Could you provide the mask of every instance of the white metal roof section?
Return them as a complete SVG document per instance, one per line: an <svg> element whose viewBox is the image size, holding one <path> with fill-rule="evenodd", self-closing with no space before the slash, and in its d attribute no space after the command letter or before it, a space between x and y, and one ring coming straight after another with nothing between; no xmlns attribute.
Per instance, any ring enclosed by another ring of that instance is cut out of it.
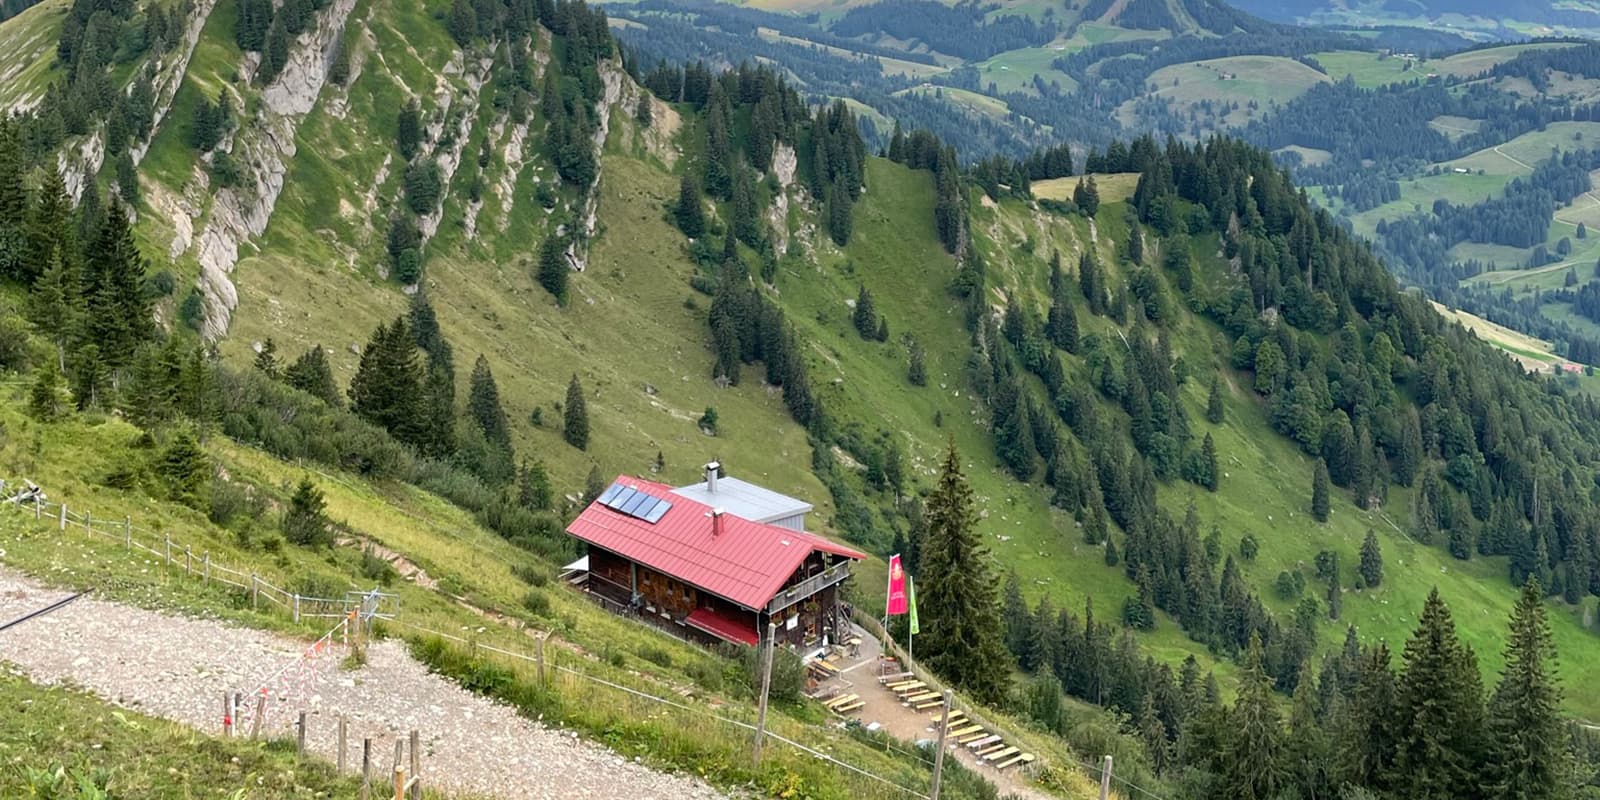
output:
<svg viewBox="0 0 1600 800"><path fill-rule="evenodd" d="M705 482L673 489L673 494L716 508L720 508L738 517L761 523L769 523L807 513L813 510L813 504L731 477L721 477L714 480L714 486Z"/></svg>

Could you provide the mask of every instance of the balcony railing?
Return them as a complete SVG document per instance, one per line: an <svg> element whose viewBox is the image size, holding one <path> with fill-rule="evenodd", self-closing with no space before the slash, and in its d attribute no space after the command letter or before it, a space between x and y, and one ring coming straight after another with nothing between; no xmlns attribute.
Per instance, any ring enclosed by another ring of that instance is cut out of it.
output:
<svg viewBox="0 0 1600 800"><path fill-rule="evenodd" d="M781 591L770 601L766 609L769 614L773 614L817 593L830 586L843 582L850 574L850 561L841 562L788 588Z"/></svg>

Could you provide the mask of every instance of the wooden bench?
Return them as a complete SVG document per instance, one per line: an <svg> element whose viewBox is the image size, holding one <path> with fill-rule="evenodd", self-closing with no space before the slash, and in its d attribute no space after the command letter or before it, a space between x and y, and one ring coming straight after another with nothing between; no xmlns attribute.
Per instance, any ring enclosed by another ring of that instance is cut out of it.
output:
<svg viewBox="0 0 1600 800"><path fill-rule="evenodd" d="M996 769L1003 770L1009 767L1020 763L1023 764L1029 763L1036 759L1032 753L1020 753L1009 758L995 765Z"/></svg>
<svg viewBox="0 0 1600 800"><path fill-rule="evenodd" d="M955 737L958 741L963 737L969 736L976 733L980 733L984 730L982 726L974 724L969 726L954 729L948 732L947 737Z"/></svg>
<svg viewBox="0 0 1600 800"><path fill-rule="evenodd" d="M840 706L846 705L859 699L859 695L855 694L845 694L826 701L825 706L831 709L834 709Z"/></svg>
<svg viewBox="0 0 1600 800"><path fill-rule="evenodd" d="M990 735L961 742L971 749L975 750L980 750L1001 741L1002 737L998 735Z"/></svg>
<svg viewBox="0 0 1600 800"><path fill-rule="evenodd" d="M957 710L950 712L948 722L942 713L934 716L933 721L936 724L944 724L947 722L951 724L960 723L965 717L964 712Z"/></svg>
<svg viewBox="0 0 1600 800"><path fill-rule="evenodd" d="M925 683L921 681L913 680L889 687L896 693L902 694L924 690L927 688Z"/></svg>
<svg viewBox="0 0 1600 800"><path fill-rule="evenodd" d="M1008 758L1020 752L1020 748L1013 746L1001 750L992 752L982 757L988 761L998 761L1002 759Z"/></svg>
<svg viewBox="0 0 1600 800"><path fill-rule="evenodd" d="M982 759L987 759L989 755L998 752L1007 748L1008 746L1005 742L1000 741L980 749L975 754Z"/></svg>
<svg viewBox="0 0 1600 800"><path fill-rule="evenodd" d="M864 702L858 699L846 704L832 708L832 712L842 715L858 710L864 706Z"/></svg>
<svg viewBox="0 0 1600 800"><path fill-rule="evenodd" d="M936 692L924 692L913 694L907 694L902 697L903 701L910 704L915 704L938 698L942 701L941 695Z"/></svg>
<svg viewBox="0 0 1600 800"><path fill-rule="evenodd" d="M990 735L979 726L976 730L972 730L968 733L964 733L958 740L958 744L968 745Z"/></svg>
<svg viewBox="0 0 1600 800"><path fill-rule="evenodd" d="M916 703L913 707L913 709L920 712L933 708L941 707L943 703L942 697L937 699Z"/></svg>

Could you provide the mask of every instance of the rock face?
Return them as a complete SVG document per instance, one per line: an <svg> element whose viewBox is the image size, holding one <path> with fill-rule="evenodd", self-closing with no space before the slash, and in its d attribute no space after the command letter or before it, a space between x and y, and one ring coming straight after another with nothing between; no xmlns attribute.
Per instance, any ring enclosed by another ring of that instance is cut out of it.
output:
<svg viewBox="0 0 1600 800"><path fill-rule="evenodd" d="M173 101L182 82L206 22L217 0L201 0L188 20L181 46L168 51L158 64L153 86L156 99L151 131L157 130L169 112ZM136 165L141 162L149 147L149 140L137 143L130 151Z"/></svg>
<svg viewBox="0 0 1600 800"><path fill-rule="evenodd" d="M565 255L569 266L576 271L582 271L586 268L588 255L587 242L596 233L599 189L603 171L599 157L610 130L610 111L623 101L625 91L635 96L641 91L631 81L617 60L601 61L598 69L603 85L603 96L596 102L593 113L597 123L593 144L598 162L594 179L586 195L578 226L580 233L569 245Z"/></svg>
<svg viewBox="0 0 1600 800"><path fill-rule="evenodd" d="M464 78L465 90L458 99L444 86L438 99L441 116L438 132L431 137L431 142L438 142L445 126L451 117L449 111L455 107L457 99L465 112L454 115L459 119L448 145L442 148L430 143L430 154L439 168L443 186L449 186L461 162L462 152L469 139L471 127L478 114L478 102L481 88L489 77L494 61L484 58L468 66ZM443 215L444 197L442 192L440 205L417 220L425 244L436 233Z"/></svg>
<svg viewBox="0 0 1600 800"><path fill-rule="evenodd" d="M779 256L787 254L789 246L788 219L789 205L789 192L794 185L798 164L797 155L792 146L779 141L774 149L771 169L778 181L780 189L774 195L772 204L767 213L767 218L773 237L774 249Z"/></svg>
<svg viewBox="0 0 1600 800"><path fill-rule="evenodd" d="M199 285L204 311L201 333L206 341L216 341L224 335L239 297L230 275L239 258L239 246L264 233L283 187L288 161L296 154L295 135L300 121L313 108L325 82L328 66L341 31L356 0L336 0L317 15L315 26L299 36L279 77L262 91L259 117L241 127L233 144L233 154L247 169L241 186L217 191L208 221L198 237Z"/></svg>

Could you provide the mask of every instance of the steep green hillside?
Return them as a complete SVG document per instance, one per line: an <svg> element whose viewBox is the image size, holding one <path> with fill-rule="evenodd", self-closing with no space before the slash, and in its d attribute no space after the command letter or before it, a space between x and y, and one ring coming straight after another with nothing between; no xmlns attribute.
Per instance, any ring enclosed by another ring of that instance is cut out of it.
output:
<svg viewBox="0 0 1600 800"><path fill-rule="evenodd" d="M5 362L47 388L11 399L8 428L28 430L21 407L51 416L52 344L65 353L65 384L82 413L41 431L57 447L14 452L15 470L51 479L51 492L100 494L121 509L148 502L102 452L128 450L137 432L99 416L113 410L159 431L164 448L186 417L332 475L334 505L355 531L420 558L450 560L464 590L511 609L523 588L506 575L474 575L477 547L548 570L572 550L558 528L596 483L620 472L688 482L713 457L735 474L817 502L816 527L873 551L855 586L863 609L878 605L884 555L915 552L929 536L921 508L945 448L959 450L977 500L978 528L995 584L1017 575L1006 622L1027 677L998 699L1093 748L1101 741L1040 714L1060 694L1043 674L1132 718L1147 702L1173 739L1203 714L1177 702L1178 672L1192 655L1188 692L1214 670L1224 697L1266 675L1281 691L1354 665L1341 648L1349 631L1398 652L1433 588L1451 604L1486 685L1504 668L1505 621L1524 577L1544 580L1569 716L1600 720L1600 690L1579 676L1596 657L1593 457L1600 445L1592 403L1536 382L1397 287L1366 250L1296 193L1266 155L1239 144L1112 146L1082 167L1117 178L1096 201L1058 183L1032 196L1023 165L995 159L968 170L931 135L897 137L873 158L845 104L811 109L774 73L752 67L723 75L622 61L600 16L577 4L464 4L342 0L304 10L303 31L249 41L259 2L199 4L161 56L148 131L121 130L123 110L86 115L80 132L42 138L54 108L12 124L29 135L5 153L75 149L91 245L77 253L43 171L10 169L0 199L28 210L28 257L6 261L15 306L37 329ZM315 346L362 425L267 377ZM263 487L288 486L299 470L218 435L211 456ZM569 594L546 591L558 615L573 614L591 651L634 633ZM132 202L147 270L128 259L116 225L95 219L103 187ZM94 286L82 326L69 326L46 304L81 259ZM1030 641L1077 641L1090 604L1102 625L1083 634L1099 665L1042 661ZM422 618L460 626L462 613L446 595L412 587ZM119 86L140 80L138 54L77 72ZM1328 510L1312 511L1319 458L1335 473ZM198 514L161 505L193 535L226 539ZM685 768L726 756L671 738ZM313 554L295 552L283 576L327 574ZM556 492L553 502L525 489L542 463ZM373 331L403 315L416 327L395 342ZM562 704L592 734L615 721ZM492 404L472 365L481 355L499 398ZM1376 546L1383 578L1353 578ZM110 324L154 312L158 331ZM1043 625L1012 613L1048 599ZM726 766L726 783L774 778ZM660 726L625 740L648 750ZM475 538L461 568L457 530ZM568 419L581 396L587 434ZM330 566L348 581L355 553ZM684 647L670 658L716 663ZM1331 590L1318 562L1339 563Z"/></svg>

